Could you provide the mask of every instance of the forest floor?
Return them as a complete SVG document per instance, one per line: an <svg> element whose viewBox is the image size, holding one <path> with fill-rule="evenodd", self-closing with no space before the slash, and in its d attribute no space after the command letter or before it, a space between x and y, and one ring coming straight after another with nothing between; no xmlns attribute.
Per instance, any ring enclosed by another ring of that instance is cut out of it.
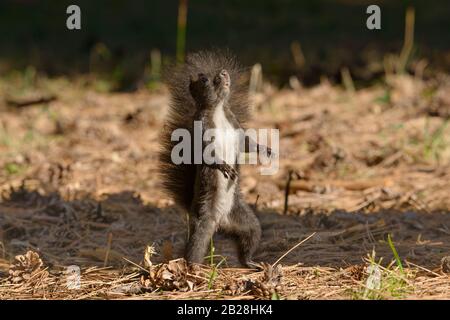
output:
<svg viewBox="0 0 450 320"><path fill-rule="evenodd" d="M85 79L74 80L13 76L0 80L0 299L373 299L450 299L450 167L450 79L444 75L431 80L405 75L392 75L383 83L355 91L332 85L325 80L318 86L306 89L293 83L294 88L278 89L265 85L259 93L253 95L253 120L247 125L252 128L276 128L280 130L279 169L275 175L260 175L261 166L244 165L241 183L246 200L255 207L263 229L263 236L254 260L265 263L262 271L241 268L237 262L233 244L221 235L214 237L214 257L198 268L188 269L181 258L187 233L186 218L161 191L157 168L158 136L162 127L169 96L163 87L155 91L141 90L131 93L102 93ZM71 272L76 272L80 270L79 284Z"/></svg>

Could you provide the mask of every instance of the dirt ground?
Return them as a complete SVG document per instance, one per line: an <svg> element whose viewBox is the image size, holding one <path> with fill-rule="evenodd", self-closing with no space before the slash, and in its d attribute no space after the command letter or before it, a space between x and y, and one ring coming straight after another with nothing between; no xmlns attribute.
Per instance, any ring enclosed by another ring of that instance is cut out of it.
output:
<svg viewBox="0 0 450 320"><path fill-rule="evenodd" d="M263 230L263 237L255 261L264 262L263 271L242 269L237 262L233 243L219 234L214 239L214 260L189 271L181 257L187 233L186 218L160 190L157 167L158 136L164 119L168 96L164 88L154 91L142 90L132 93L102 93L83 78L77 80L11 77L0 82L0 159L0 299L190 299L194 298L215 299L450 299L450 247L450 79L445 74L426 81L417 76L390 75L384 83L356 91L333 86L325 80L318 86L306 89L293 82L292 87L280 90L268 85L252 96L254 118L247 127L258 128L276 128L280 130L280 160L278 174L262 177L257 166L243 167L242 188L248 202L256 208ZM81 267L80 289L67 287L67 267L72 265Z"/></svg>

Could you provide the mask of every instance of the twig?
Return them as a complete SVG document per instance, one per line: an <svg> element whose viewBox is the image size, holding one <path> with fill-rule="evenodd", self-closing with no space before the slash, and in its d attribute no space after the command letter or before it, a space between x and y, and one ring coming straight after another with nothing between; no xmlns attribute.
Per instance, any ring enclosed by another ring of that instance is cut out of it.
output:
<svg viewBox="0 0 450 320"><path fill-rule="evenodd" d="M144 268L143 267L128 259L124 257L122 257L124 260L132 264L142 270L148 273L150 272Z"/></svg>
<svg viewBox="0 0 450 320"><path fill-rule="evenodd" d="M257 210L257 206L260 195L258 194L257 193L256 199L254 204L254 208L256 212Z"/></svg>
<svg viewBox="0 0 450 320"><path fill-rule="evenodd" d="M427 272L432 274L438 277L442 277L442 275L435 272L419 265L413 263L405 259L406 264L410 265Z"/></svg>
<svg viewBox="0 0 450 320"><path fill-rule="evenodd" d="M345 67L341 69L341 75L342 81L346 90L348 93L352 94L355 92L355 88L354 83L349 70L347 67Z"/></svg>
<svg viewBox="0 0 450 320"><path fill-rule="evenodd" d="M414 35L415 13L415 9L412 7L408 7L406 14L405 21L405 29L404 42L402 50L399 57L398 62L397 71L402 73L405 72L406 67L412 51L414 43Z"/></svg>
<svg viewBox="0 0 450 320"><path fill-rule="evenodd" d="M111 249L112 237L113 235L111 231L108 235L107 247L106 250L104 262L104 267L106 267L109 259L109 254Z"/></svg>
<svg viewBox="0 0 450 320"><path fill-rule="evenodd" d="M278 263L286 256L295 249L299 246L304 243L316 234L316 231L309 236L301 241L290 249L285 253L276 261L272 264L272 268L273 267Z"/></svg>
<svg viewBox="0 0 450 320"><path fill-rule="evenodd" d="M15 100L6 98L5 100L8 105L15 107L24 107L33 105L38 104L43 104L51 102L56 100L58 98L54 95L50 95L52 96L47 96L35 98L34 99L22 100Z"/></svg>
<svg viewBox="0 0 450 320"><path fill-rule="evenodd" d="M298 69L301 69L305 64L305 58L299 42L297 41L295 41L291 43L291 51L295 64Z"/></svg>
<svg viewBox="0 0 450 320"><path fill-rule="evenodd" d="M288 177L285 189L285 196L284 205L283 214L284 216L287 212L288 206L288 202L290 187L291 182L292 178L293 170L290 170L288 174Z"/></svg>

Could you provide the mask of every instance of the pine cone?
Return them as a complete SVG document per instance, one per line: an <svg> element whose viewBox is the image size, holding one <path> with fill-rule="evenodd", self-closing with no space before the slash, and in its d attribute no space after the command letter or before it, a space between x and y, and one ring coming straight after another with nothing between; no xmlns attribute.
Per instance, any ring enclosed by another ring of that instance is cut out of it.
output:
<svg viewBox="0 0 450 320"><path fill-rule="evenodd" d="M281 265L277 265L276 267L272 267L272 265L266 263L262 263L264 273L262 277L249 285L251 289L251 293L257 296L264 298L271 298L274 294L278 294L282 288L281 283L282 273L282 269Z"/></svg>
<svg viewBox="0 0 450 320"><path fill-rule="evenodd" d="M357 264L359 265L355 265L348 267L349 268L345 269L346 273L350 278L355 280L358 281L362 280L366 266L365 264Z"/></svg>
<svg viewBox="0 0 450 320"><path fill-rule="evenodd" d="M445 273L450 274L450 256L446 256L442 258L441 263L441 269L443 273Z"/></svg>
<svg viewBox="0 0 450 320"><path fill-rule="evenodd" d="M230 295L234 296L239 295L247 291L251 290L254 283L248 280L240 279L237 280L233 279L228 279L230 280L226 282L228 283L223 287L224 293Z"/></svg>
<svg viewBox="0 0 450 320"><path fill-rule="evenodd" d="M38 253L33 251L29 251L24 255L19 255L15 257L15 262L11 266L9 272L9 277L8 279L10 283L15 283L15 284L27 282L31 279L35 280L34 276L43 270L43 263ZM45 272L44 271L43 276L45 276L49 273Z"/></svg>
<svg viewBox="0 0 450 320"><path fill-rule="evenodd" d="M185 259L175 259L177 260L172 260L167 263L163 263L156 266L151 266L149 275L145 276L141 276L141 283L144 288L153 290L158 288L170 291L174 290L183 291L189 291L193 290L196 283L196 278L188 276L188 266Z"/></svg>
<svg viewBox="0 0 450 320"><path fill-rule="evenodd" d="M58 187L65 185L71 179L73 174L70 163L50 162L51 163L46 163L38 168L36 174L39 178L40 182L46 187L46 189L54 191L58 190Z"/></svg>

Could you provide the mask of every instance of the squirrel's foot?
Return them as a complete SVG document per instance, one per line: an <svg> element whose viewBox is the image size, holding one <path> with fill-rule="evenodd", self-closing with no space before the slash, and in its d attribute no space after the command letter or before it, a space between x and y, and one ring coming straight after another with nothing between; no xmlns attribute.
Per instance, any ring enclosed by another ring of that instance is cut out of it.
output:
<svg viewBox="0 0 450 320"><path fill-rule="evenodd" d="M251 269L255 269L259 271L263 270L263 265L252 260L246 260L241 262L243 266L244 266Z"/></svg>
<svg viewBox="0 0 450 320"><path fill-rule="evenodd" d="M191 273L195 274L199 272L200 270L201 272L201 265L197 263L187 262L188 268Z"/></svg>

